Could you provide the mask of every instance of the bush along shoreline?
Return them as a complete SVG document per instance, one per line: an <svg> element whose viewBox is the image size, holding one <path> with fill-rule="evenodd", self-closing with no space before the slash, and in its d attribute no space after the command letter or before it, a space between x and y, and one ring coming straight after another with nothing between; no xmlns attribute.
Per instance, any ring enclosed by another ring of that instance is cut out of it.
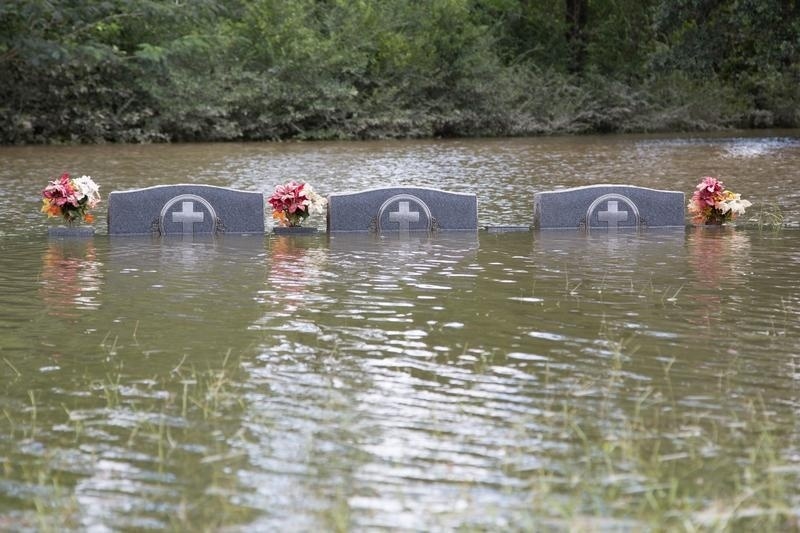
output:
<svg viewBox="0 0 800 533"><path fill-rule="evenodd" d="M424 3L384 0L336 1L204 0L188 4L122 0L76 5L9 0L0 9L0 144L367 139L702 131L742 128L800 128L800 7L785 3L725 0L702 10L698 2L549 0L538 3L503 0L434 0Z"/></svg>

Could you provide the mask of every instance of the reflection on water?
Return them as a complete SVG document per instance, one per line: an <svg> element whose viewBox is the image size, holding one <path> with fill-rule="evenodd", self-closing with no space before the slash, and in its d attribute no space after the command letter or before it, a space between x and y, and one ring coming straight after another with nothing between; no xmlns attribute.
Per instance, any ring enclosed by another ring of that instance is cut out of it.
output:
<svg viewBox="0 0 800 533"><path fill-rule="evenodd" d="M731 227L701 227L690 228L687 234L687 247L693 274L693 281L686 289L702 306L702 324L708 327L711 320L720 320L725 306L730 299L743 300L747 295L742 294L744 283L751 272L749 252L750 246L750 236Z"/></svg>
<svg viewBox="0 0 800 533"><path fill-rule="evenodd" d="M50 241L42 260L41 286L40 294L49 315L65 318L75 319L84 311L91 311L99 306L98 296L102 285L102 263L99 263L93 240L82 240Z"/></svg>
<svg viewBox="0 0 800 533"><path fill-rule="evenodd" d="M800 402L793 340L799 333L800 297L795 280L797 232L763 233L725 227L585 233L568 231L387 236L368 235L94 239L72 243L11 240L0 258L5 305L16 309L16 320L0 320L5 393L0 399L4 417L0 448L7 459L6 481L0 485L0 516L15 529L36 517L27 502L50 502L45 520L63 519L71 528L282 529L455 529L526 529L544 518L568 529L573 522L551 512L555 501L620 525L630 511L624 500L648 509L640 498L679 475L686 521L696 524L707 498L721 498L737 477L765 428L782 428L770 434L777 463L755 459L758 472L794 467L793 421ZM631 524L661 523L662 513L638 513ZM580 494L590 494L608 508L584 507ZM755 397L770 415L752 412ZM33 267L41 276L24 276Z"/></svg>
<svg viewBox="0 0 800 533"><path fill-rule="evenodd" d="M745 138L733 139L724 144L724 149L729 157L736 158L754 158L775 155L779 155L781 151L787 148L795 148L800 147L800 140L792 138L780 138L756 139L747 139Z"/></svg>
<svg viewBox="0 0 800 533"><path fill-rule="evenodd" d="M324 280L328 257L328 249L316 241L314 245L308 246L309 240L297 239L290 236L273 236L270 240L269 253L267 257L268 273L267 281L274 291L263 291L259 301L267 304L281 316L290 316L303 306L312 306L323 301L314 297L319 294L319 286Z"/></svg>
<svg viewBox="0 0 800 533"><path fill-rule="evenodd" d="M800 334L800 231L773 232L731 227L582 233L569 231L388 236L342 235L181 238L110 238L101 232L85 242L48 241L38 218L23 227L0 220L0 435L0 530L39 530L493 530L792 529L798 505L800 377L796 340ZM747 155L727 156L730 137L678 142L668 138L592 138L388 143L56 148L52 150L12 149L15 176L0 168L10 194L37 202L34 178L55 161L102 166L117 185L143 186L194 175L216 184L266 189L288 177L319 176L321 190L436 180L442 187L477 191L485 223L518 223L536 189L598 181L621 181L660 188L690 189L710 166L751 179L730 180L749 197L760 195L792 212L797 149L792 142L755 140ZM10 209L26 220L17 202Z"/></svg>
<svg viewBox="0 0 800 533"><path fill-rule="evenodd" d="M748 234L731 227L700 227L687 229L687 245L692 267L698 281L711 289L719 289L723 281L735 284L750 272L749 263L750 238Z"/></svg>

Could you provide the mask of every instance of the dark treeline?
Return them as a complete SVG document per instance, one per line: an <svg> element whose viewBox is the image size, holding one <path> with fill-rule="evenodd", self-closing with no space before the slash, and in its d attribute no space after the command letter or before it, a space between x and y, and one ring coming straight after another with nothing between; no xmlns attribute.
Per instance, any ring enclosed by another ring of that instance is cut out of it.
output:
<svg viewBox="0 0 800 533"><path fill-rule="evenodd" d="M800 7L795 0L17 0L1 0L0 5L0 143L91 142L363 138L545 134L560 133L699 130L732 127L797 127L800 123Z"/></svg>

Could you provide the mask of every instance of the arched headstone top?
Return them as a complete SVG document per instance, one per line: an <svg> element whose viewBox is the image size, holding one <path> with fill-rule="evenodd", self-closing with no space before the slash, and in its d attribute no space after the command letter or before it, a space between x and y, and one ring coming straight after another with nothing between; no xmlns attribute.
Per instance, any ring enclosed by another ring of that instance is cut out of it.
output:
<svg viewBox="0 0 800 533"><path fill-rule="evenodd" d="M474 194L456 193L422 187L388 187L357 192L331 194L328 198L328 232L365 232L376 231L384 233L393 232L433 231L478 231L477 198Z"/></svg>
<svg viewBox="0 0 800 533"><path fill-rule="evenodd" d="M685 194L679 191L667 191L635 186L610 184L589 186L534 193L534 227L538 229L607 229L614 230L623 228L654 227L685 227Z"/></svg>
<svg viewBox="0 0 800 533"><path fill-rule="evenodd" d="M229 188L206 185L180 184L110 192L108 204L108 230L111 235L168 234L264 233L264 195L260 192L243 191Z"/></svg>

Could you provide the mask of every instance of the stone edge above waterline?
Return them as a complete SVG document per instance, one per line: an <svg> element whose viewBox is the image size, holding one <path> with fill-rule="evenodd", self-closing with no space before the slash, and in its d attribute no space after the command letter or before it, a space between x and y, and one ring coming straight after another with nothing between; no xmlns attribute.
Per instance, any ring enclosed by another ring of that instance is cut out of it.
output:
<svg viewBox="0 0 800 533"><path fill-rule="evenodd" d="M607 184L600 184L535 193L533 207L533 228L538 229L603 229L591 225L591 221L587 220L588 212L599 198L610 196L630 204L636 208L641 215L641 220L636 220L644 227L677 227L686 226L685 211L685 193L678 191L669 191L629 185Z"/></svg>
<svg viewBox="0 0 800 533"><path fill-rule="evenodd" d="M388 232L397 231L397 225L381 224L380 216L387 202L393 198L411 199L411 209L424 208L431 222L427 227L404 228L413 231L487 231L491 233L522 232L532 230L569 229L608 229L586 219L586 210L604 195L621 199L620 207L638 208L635 226L628 222L618 224L619 229L675 227L688 227L685 217L685 193L619 184L600 184L539 192L533 194L533 219L531 224L501 225L478 225L478 210L476 194L451 192L429 187L398 186L329 194L325 226L319 232ZM265 234L273 228L265 226L265 193L212 185L183 183L169 184L111 192L108 196L108 235L135 235L158 234L159 217L164 218L163 207L181 195L202 197L215 206L212 211L219 220L219 227L193 226L194 234L217 233Z"/></svg>
<svg viewBox="0 0 800 533"><path fill-rule="evenodd" d="M184 184L163 185L122 191L112 191L108 197L108 234L113 235L141 235L157 233L162 217L162 209L170 202L182 196L195 196L212 206L218 220L213 222L214 231L207 231L203 233L213 233L219 228L219 232L244 234L249 233L265 233L264 211L265 202L263 193L210 185Z"/></svg>
<svg viewBox="0 0 800 533"><path fill-rule="evenodd" d="M477 196L470 193L456 193L425 187L398 186L341 193L333 193L328 196L327 232L364 232L377 231L381 226L383 211L387 204L393 200L406 201L422 209L431 219L431 229L438 231L478 231L478 217Z"/></svg>

